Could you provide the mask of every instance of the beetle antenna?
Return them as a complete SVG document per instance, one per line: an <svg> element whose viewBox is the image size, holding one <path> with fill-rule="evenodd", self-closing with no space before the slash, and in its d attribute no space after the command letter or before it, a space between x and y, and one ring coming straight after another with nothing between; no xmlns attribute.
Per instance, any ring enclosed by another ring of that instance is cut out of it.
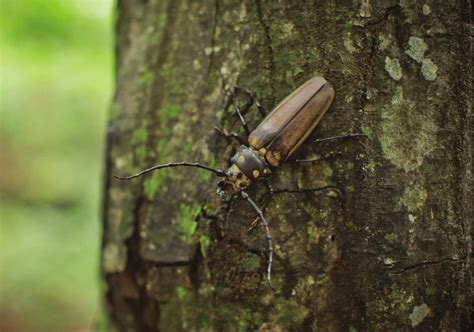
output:
<svg viewBox="0 0 474 332"><path fill-rule="evenodd" d="M258 215L262 222L264 226L266 234L266 238L268 242L268 259L267 274L267 278L269 285L272 290L275 290L272 285L271 280L271 273L273 258L273 252L274 252L273 248L272 237L271 237L269 229L268 224L265 219L262 211L256 204L249 196L246 192L242 191L241 192L241 196L248 201Z"/></svg>
<svg viewBox="0 0 474 332"><path fill-rule="evenodd" d="M225 171L213 168L209 166L203 165L198 163L180 162L175 163L159 164L146 169L136 174L128 176L124 176L112 175L116 178L122 180L129 180L143 175L152 171L164 168L169 168L182 166L187 167L194 167L203 169L214 173L220 177L225 177L228 175Z"/></svg>
<svg viewBox="0 0 474 332"><path fill-rule="evenodd" d="M361 137L368 138L368 135L363 133L356 133L354 134L347 134L331 137L324 138L318 139L316 139L312 142L316 143L333 140L348 138L357 138Z"/></svg>

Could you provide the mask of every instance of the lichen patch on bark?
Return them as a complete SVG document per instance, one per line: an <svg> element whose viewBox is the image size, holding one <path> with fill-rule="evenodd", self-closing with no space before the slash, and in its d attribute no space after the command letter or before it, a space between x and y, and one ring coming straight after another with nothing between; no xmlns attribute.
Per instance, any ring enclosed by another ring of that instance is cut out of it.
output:
<svg viewBox="0 0 474 332"><path fill-rule="evenodd" d="M387 56L385 59L385 69L389 75L393 80L398 81L402 78L403 74L402 73L402 69L399 60L396 58L391 58Z"/></svg>
<svg viewBox="0 0 474 332"><path fill-rule="evenodd" d="M412 312L409 316L409 318L411 322L411 327L415 327L421 323L431 312L431 311L427 304L423 303L422 305L414 307Z"/></svg>
<svg viewBox="0 0 474 332"><path fill-rule="evenodd" d="M424 41L422 38L411 36L408 42L409 48L404 52L407 54L418 63L421 63L424 57L424 53L428 50L428 46Z"/></svg>
<svg viewBox="0 0 474 332"><path fill-rule="evenodd" d="M421 166L424 160L436 147L436 142L433 138L436 133L436 126L428 112L423 106L405 97L403 91L402 87L398 87L390 103L386 105L382 110L382 123L380 135L380 142L385 155L391 163L407 172L412 171ZM407 127L414 129L401 133L400 129Z"/></svg>

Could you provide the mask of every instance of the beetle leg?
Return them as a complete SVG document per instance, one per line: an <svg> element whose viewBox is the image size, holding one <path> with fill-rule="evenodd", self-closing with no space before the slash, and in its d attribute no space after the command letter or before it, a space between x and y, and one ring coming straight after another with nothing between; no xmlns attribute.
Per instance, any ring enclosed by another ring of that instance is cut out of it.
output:
<svg viewBox="0 0 474 332"><path fill-rule="evenodd" d="M224 201L224 202L227 207L227 213L225 219L225 228L227 229L228 227L229 219L234 210L232 206L232 203L235 198L237 198L238 193L233 193L229 198Z"/></svg>
<svg viewBox="0 0 474 332"><path fill-rule="evenodd" d="M267 114L266 110L265 109L252 92L245 88L238 86L235 88L243 92L249 96L253 104L254 103L263 119L264 118L265 118Z"/></svg>
<svg viewBox="0 0 474 332"><path fill-rule="evenodd" d="M368 135L366 134L360 133L356 133L354 134L347 134L331 137L319 139L314 140L313 142L316 143L333 140L349 138L359 138L361 137L368 138Z"/></svg>
<svg viewBox="0 0 474 332"><path fill-rule="evenodd" d="M242 138L237 132L229 133L225 130L221 129L216 126L213 128L221 135L228 139L236 139L240 144L248 146L248 142Z"/></svg>
<svg viewBox="0 0 474 332"><path fill-rule="evenodd" d="M252 92L247 89L242 87L236 86L233 91L230 95L230 101L233 104L239 119L246 133L247 137L251 134L246 120L245 115L252 105L255 104L262 118L265 118L267 114L264 108L260 102L256 98ZM249 98L251 100L244 104L242 109L240 108L237 97L239 92L244 92Z"/></svg>
<svg viewBox="0 0 474 332"><path fill-rule="evenodd" d="M267 276L267 280L271 289L275 290L272 285L271 280L271 271L273 259L273 252L274 252L273 248L272 237L271 237L269 229L268 224L265 219L262 211L256 204L249 196L246 192L242 191L240 192L241 196L248 201L258 215L262 222L264 226L266 234L266 238L268 243L268 255Z"/></svg>
<svg viewBox="0 0 474 332"><path fill-rule="evenodd" d="M357 133L353 134L348 134L330 137L319 139L317 139L312 142L317 143L333 140L342 139L350 138L348 139L356 138L354 139L363 138L368 138L367 134L360 133ZM295 163L306 163L315 162L323 160L339 155L341 155L341 152L331 152L321 157L308 159L297 159L296 158Z"/></svg>
<svg viewBox="0 0 474 332"><path fill-rule="evenodd" d="M250 136L250 131L247 123L245 118L238 105L234 99L233 103L240 121L245 131L247 137Z"/></svg>
<svg viewBox="0 0 474 332"><path fill-rule="evenodd" d="M268 192L267 194L270 195L270 199L269 199L260 206L262 206L261 210L264 211L270 202L272 197L274 193L274 191L268 179L266 177L263 181L264 184ZM247 231L249 233L258 226L258 224L259 218L257 217L252 221L251 226Z"/></svg>
<svg viewBox="0 0 474 332"><path fill-rule="evenodd" d="M274 194L274 191L268 179L266 177L264 180L264 184L266 188L267 189L269 194L272 195Z"/></svg>
<svg viewBox="0 0 474 332"><path fill-rule="evenodd" d="M251 225L247 230L248 233L252 232L259 224L259 220L260 220L258 216L252 221ZM267 200L261 205L262 207L261 209L263 213L266 209L271 200L271 198ZM272 194L273 196L273 191Z"/></svg>

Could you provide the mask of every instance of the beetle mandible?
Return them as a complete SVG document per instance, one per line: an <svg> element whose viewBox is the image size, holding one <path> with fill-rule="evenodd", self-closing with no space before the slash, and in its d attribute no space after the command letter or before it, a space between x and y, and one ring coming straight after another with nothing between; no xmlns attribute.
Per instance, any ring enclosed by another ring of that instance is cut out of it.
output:
<svg viewBox="0 0 474 332"><path fill-rule="evenodd" d="M223 200L227 193L238 194L247 201L257 213L265 229L268 246L267 280L272 290L271 275L273 256L273 244L268 225L261 210L245 191L251 185L258 182L266 181L271 174L271 169L279 166L290 158L314 129L331 104L334 98L334 90L331 84L322 77L314 77L306 82L287 97L273 109L254 130L250 132L243 116L237 106L236 110L248 136L247 143L234 134L242 144L234 156L230 159L231 165L227 170L221 170L197 163L179 162L156 165L131 176L113 176L121 180L129 180L158 169L173 167L194 167L204 169L224 178L218 185L217 193ZM367 136L363 134L353 134L329 138L324 140L346 137ZM257 103L257 107L261 110L261 105Z"/></svg>

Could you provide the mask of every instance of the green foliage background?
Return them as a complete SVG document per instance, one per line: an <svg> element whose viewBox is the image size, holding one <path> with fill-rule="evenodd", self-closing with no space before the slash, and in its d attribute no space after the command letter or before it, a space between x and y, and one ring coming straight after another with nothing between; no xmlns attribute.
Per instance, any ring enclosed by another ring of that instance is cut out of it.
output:
<svg viewBox="0 0 474 332"><path fill-rule="evenodd" d="M1 69L0 92L0 209L0 330L51 330L92 329L102 314L99 295L100 280L99 273L101 189L106 116L111 97L113 69L112 22L112 0L0 0L0 59Z"/></svg>

